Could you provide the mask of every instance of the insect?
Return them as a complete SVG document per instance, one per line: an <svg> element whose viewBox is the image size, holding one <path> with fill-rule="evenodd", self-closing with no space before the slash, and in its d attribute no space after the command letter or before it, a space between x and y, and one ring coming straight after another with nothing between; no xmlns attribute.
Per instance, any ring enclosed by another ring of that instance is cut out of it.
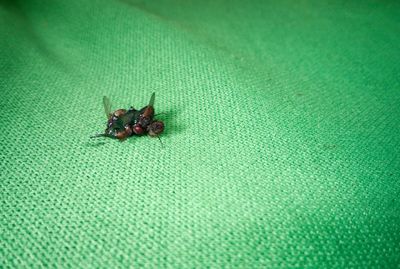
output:
<svg viewBox="0 0 400 269"><path fill-rule="evenodd" d="M105 96L103 98L103 104L107 119L107 126L104 133L92 136L91 138L102 137L108 137L123 140L131 136L136 135L140 136L141 135L147 134L152 137L157 137L164 131L164 122L154 119L155 112L154 108L155 92L151 96L151 97L148 105L139 110L132 107L128 109L118 109L112 113L110 99Z"/></svg>

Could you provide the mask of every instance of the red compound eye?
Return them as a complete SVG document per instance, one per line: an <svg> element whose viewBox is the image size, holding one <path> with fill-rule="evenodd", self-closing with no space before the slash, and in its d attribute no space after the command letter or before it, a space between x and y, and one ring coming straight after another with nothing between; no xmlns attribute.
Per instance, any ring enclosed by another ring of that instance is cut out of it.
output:
<svg viewBox="0 0 400 269"><path fill-rule="evenodd" d="M150 126L148 130L149 135L152 136L157 136L163 132L164 128L164 123L161 121L154 121Z"/></svg>
<svg viewBox="0 0 400 269"><path fill-rule="evenodd" d="M144 132L143 128L139 125L134 125L133 128L132 127L134 133L138 135L140 135L144 133Z"/></svg>

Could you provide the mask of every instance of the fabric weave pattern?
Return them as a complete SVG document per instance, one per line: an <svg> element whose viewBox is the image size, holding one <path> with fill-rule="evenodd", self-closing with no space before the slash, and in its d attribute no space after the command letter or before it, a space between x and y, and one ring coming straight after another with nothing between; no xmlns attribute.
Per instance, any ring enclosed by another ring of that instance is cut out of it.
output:
<svg viewBox="0 0 400 269"><path fill-rule="evenodd" d="M1 1L0 6L0 104L3 113L0 122L0 177L1 199L0 224L0 268L127 268L398 268L400 264L400 162L399 158L400 138L400 7L397 1L299 1L147 1L42 1ZM101 96L109 96L114 108L143 107L152 92L156 92L155 109L166 128L162 138L164 149L156 139L134 137L122 142L109 139L90 140L90 136L103 131L106 125Z"/></svg>

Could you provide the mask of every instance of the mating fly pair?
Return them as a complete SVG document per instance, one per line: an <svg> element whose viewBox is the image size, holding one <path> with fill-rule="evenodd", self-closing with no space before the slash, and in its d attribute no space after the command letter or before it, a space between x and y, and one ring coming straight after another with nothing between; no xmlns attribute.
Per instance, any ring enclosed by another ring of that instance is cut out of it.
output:
<svg viewBox="0 0 400 269"><path fill-rule="evenodd" d="M138 111L131 106L128 110L124 109L119 109L111 113L111 104L109 99L105 96L103 98L103 104L108 121L107 122L107 127L104 133L93 136L91 138L102 137L108 137L123 140L131 136L136 135L140 136L141 135L147 134L152 137L156 137L164 131L164 122L154 119L154 108L155 92L151 96L149 104Z"/></svg>

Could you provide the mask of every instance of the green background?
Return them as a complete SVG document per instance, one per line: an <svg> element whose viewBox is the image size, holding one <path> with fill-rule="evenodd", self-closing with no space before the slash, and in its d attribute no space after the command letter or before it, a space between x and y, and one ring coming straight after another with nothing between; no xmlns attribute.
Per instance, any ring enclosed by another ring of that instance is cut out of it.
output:
<svg viewBox="0 0 400 269"><path fill-rule="evenodd" d="M399 267L400 261L400 75L400 5L398 1L137 1L2 1L0 12L0 142L1 214L0 267L24 268L49 267L115 268L132 266L136 268L250 268L275 267L342 268L346 267L375 268ZM115 108L145 106L154 90L156 94L155 108L166 125L162 147L158 140L147 137L134 137L124 142L107 139L90 140L89 136L103 131L106 125L101 96L109 96Z"/></svg>

